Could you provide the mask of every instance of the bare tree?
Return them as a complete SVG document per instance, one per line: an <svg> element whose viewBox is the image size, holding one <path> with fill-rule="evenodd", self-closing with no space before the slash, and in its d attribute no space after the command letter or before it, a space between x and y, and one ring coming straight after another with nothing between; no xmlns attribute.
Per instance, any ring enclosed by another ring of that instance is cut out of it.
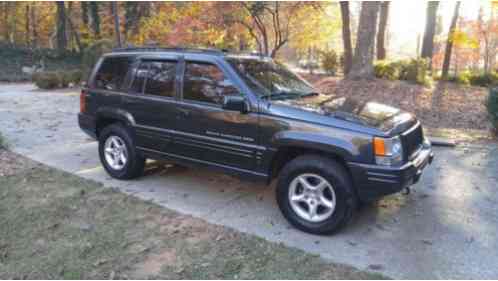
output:
<svg viewBox="0 0 498 281"><path fill-rule="evenodd" d="M120 23L118 7L118 2L114 1L112 1L111 4L112 13L114 18L114 25L115 29L116 43L118 47L121 47L120 27Z"/></svg>
<svg viewBox="0 0 498 281"><path fill-rule="evenodd" d="M495 13L491 12L490 17L486 22L484 22L483 15L484 11L482 5L479 9L477 24L477 31L479 35L480 41L482 41L482 57L484 64L484 72L489 73L493 66L496 56L498 48L498 37L495 31L496 29L496 24Z"/></svg>
<svg viewBox="0 0 498 281"><path fill-rule="evenodd" d="M448 78L448 75L451 59L453 44L453 37L456 27L457 22L459 15L459 10L461 2L459 0L457 3L456 1L454 12L449 31L446 46L443 64L442 73L442 78Z"/></svg>
<svg viewBox="0 0 498 281"><path fill-rule="evenodd" d="M377 35L377 58L378 60L382 60L386 58L385 37L388 20L389 14L389 6L390 2L388 1L383 1L381 5L380 11L379 28Z"/></svg>
<svg viewBox="0 0 498 281"><path fill-rule="evenodd" d="M374 76L373 64L375 39L377 26L377 21L380 3L377 1L372 1L370 2L362 2L359 24L358 27L357 38L351 71L349 72L348 77L352 79L373 78Z"/></svg>
<svg viewBox="0 0 498 281"><path fill-rule="evenodd" d="M422 46L421 57L429 59L429 68L432 68L432 61L434 45L434 39L437 23L436 25L437 17L437 10L439 5L439 1L429 1L427 5L426 14L426 21L424 34Z"/></svg>
<svg viewBox="0 0 498 281"><path fill-rule="evenodd" d="M348 74L351 68L352 62L352 48L351 37L350 22L349 5L349 1L340 1L341 14L342 22L342 34L344 53L343 57L344 59L344 75Z"/></svg>
<svg viewBox="0 0 498 281"><path fill-rule="evenodd" d="M301 2L289 3L281 3L277 1L272 2L240 2L241 6L250 18L250 23L242 19L234 20L238 23L244 26L248 31L251 36L256 42L261 53L275 57L278 51L288 42L290 34L290 24L294 15L301 4Z"/></svg>

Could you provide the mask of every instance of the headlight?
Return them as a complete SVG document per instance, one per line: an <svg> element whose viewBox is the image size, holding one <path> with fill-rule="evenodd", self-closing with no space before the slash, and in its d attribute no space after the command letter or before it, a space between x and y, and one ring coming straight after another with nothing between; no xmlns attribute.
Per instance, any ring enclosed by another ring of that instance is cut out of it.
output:
<svg viewBox="0 0 498 281"><path fill-rule="evenodd" d="M378 165L391 166L395 166L401 164L403 159L403 149L401 141L398 135L397 137L389 138L390 139L375 137L373 141L374 147L375 160Z"/></svg>

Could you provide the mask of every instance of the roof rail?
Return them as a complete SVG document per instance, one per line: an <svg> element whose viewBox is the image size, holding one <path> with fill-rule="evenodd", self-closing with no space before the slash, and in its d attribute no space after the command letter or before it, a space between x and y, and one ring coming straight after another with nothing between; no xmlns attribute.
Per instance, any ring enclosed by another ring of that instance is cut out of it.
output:
<svg viewBox="0 0 498 281"><path fill-rule="evenodd" d="M168 51L181 52L200 53L223 54L224 50L215 49L211 48L204 48L182 47L167 47L151 46L135 47L131 47L115 48L111 51L116 52L129 52L146 51L155 52Z"/></svg>

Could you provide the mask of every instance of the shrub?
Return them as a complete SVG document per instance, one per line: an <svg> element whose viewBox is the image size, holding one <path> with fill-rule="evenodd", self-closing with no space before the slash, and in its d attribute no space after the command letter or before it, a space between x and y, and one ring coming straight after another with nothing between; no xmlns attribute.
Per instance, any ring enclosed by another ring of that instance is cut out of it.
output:
<svg viewBox="0 0 498 281"><path fill-rule="evenodd" d="M495 132L498 132L498 87L494 87L496 88L490 88L486 106L490 120L495 130Z"/></svg>
<svg viewBox="0 0 498 281"><path fill-rule="evenodd" d="M381 61L376 62L374 66L374 70L376 77L384 79L395 80L404 80L413 82L424 85L429 85L431 80L429 76L429 72L428 69L429 65L428 60L419 58L421 59L402 60L396 61L391 62Z"/></svg>
<svg viewBox="0 0 498 281"><path fill-rule="evenodd" d="M76 85L81 83L83 77L83 73L81 70L77 69L76 70L72 70L67 72L67 74L69 77L70 82L75 84Z"/></svg>
<svg viewBox="0 0 498 281"><path fill-rule="evenodd" d="M462 85L469 85L471 84L471 80L473 76L473 74L469 71L464 71L460 73L455 77L449 77L448 81L449 80L454 80L454 82L455 82Z"/></svg>
<svg viewBox="0 0 498 281"><path fill-rule="evenodd" d="M32 79L36 86L42 89L48 89L63 88L67 87L71 84L77 85L81 80L82 74L82 70L69 70L67 71L52 71L38 72L33 74Z"/></svg>
<svg viewBox="0 0 498 281"><path fill-rule="evenodd" d="M398 69L394 63L385 61L379 61L374 64L374 72L376 77L378 78L391 80L395 80L399 79L399 74Z"/></svg>
<svg viewBox="0 0 498 281"><path fill-rule="evenodd" d="M58 76L59 82L59 87L64 88L68 87L72 81L71 82L71 77L69 73L70 72L63 71L65 72L59 72L61 71L57 72L56 72Z"/></svg>
<svg viewBox="0 0 498 281"><path fill-rule="evenodd" d="M335 75L336 74L339 67L339 61L337 53L335 51L331 50L332 51L326 51L321 53L321 65L324 71L331 75Z"/></svg>
<svg viewBox="0 0 498 281"><path fill-rule="evenodd" d="M54 71L47 71L43 72L35 73L32 77L33 81L38 88L43 89L54 89L60 87L60 76L61 76L58 72Z"/></svg>
<svg viewBox="0 0 498 281"><path fill-rule="evenodd" d="M469 80L471 85L485 87L498 85L498 73L496 72L492 72L488 73L474 73L474 74L470 76Z"/></svg>
<svg viewBox="0 0 498 281"><path fill-rule="evenodd" d="M425 85L430 85L429 70L429 64L427 59L419 58L415 59L405 60L397 62L397 65L399 73L399 79L414 82L418 84Z"/></svg>
<svg viewBox="0 0 498 281"><path fill-rule="evenodd" d="M457 75L449 76L444 80L450 82L455 82L459 84L466 85L478 86L483 87L489 87L498 86L498 73L493 71L489 73L479 72L472 72L468 70L461 72Z"/></svg>
<svg viewBox="0 0 498 281"><path fill-rule="evenodd" d="M97 61L103 54L112 51L113 44L111 40L103 39L98 41L86 48L83 52L82 62L83 68L83 72L85 76L88 76L93 67Z"/></svg>

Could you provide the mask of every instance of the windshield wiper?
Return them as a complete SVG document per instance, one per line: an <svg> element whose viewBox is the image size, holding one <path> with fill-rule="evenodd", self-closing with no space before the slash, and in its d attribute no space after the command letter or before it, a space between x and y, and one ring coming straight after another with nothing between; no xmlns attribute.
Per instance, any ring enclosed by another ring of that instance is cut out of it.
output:
<svg viewBox="0 0 498 281"><path fill-rule="evenodd" d="M308 92L310 93L301 94L301 97L306 97L317 96L320 94L317 92Z"/></svg>
<svg viewBox="0 0 498 281"><path fill-rule="evenodd" d="M273 93L269 94L266 94L261 96L261 99L270 99L270 100L274 98L291 97L291 96L294 97L296 96L299 97L303 94L295 92L288 92L282 91L280 92Z"/></svg>

